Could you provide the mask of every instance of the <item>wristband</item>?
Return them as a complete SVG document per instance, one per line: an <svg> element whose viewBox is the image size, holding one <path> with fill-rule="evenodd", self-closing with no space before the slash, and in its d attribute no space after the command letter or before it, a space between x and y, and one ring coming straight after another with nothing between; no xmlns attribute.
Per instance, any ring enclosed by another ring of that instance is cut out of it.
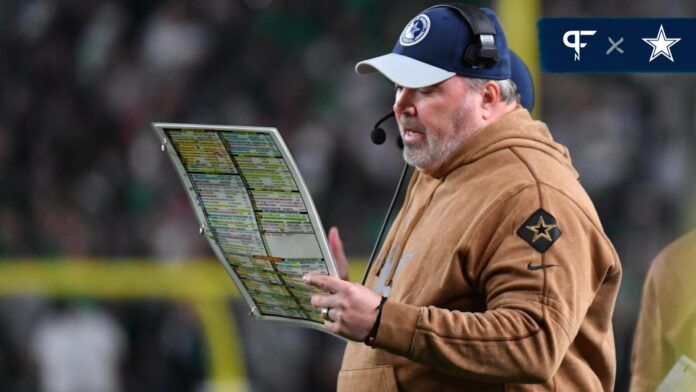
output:
<svg viewBox="0 0 696 392"><path fill-rule="evenodd" d="M375 323L367 336L364 341L365 344L371 347L375 346L374 345L378 330L380 323L383 305L387 301L387 297L382 296L380 303L376 309L378 310L377 317Z"/></svg>

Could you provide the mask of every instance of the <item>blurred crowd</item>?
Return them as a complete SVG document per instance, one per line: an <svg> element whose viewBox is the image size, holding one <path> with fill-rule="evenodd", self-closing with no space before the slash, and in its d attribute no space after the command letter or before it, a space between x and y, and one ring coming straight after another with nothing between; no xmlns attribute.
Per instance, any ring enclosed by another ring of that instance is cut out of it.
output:
<svg viewBox="0 0 696 392"><path fill-rule="evenodd" d="M0 3L0 233L0 257L146 257L162 263L212 256L207 244L197 234L197 224L181 185L149 125L153 121L274 126L282 133L310 189L325 226L338 225L351 256L368 255L402 164L395 145L373 146L367 134L376 120L391 109L392 86L378 77L359 77L352 72L355 61L388 51L408 18L433 2L410 0L346 0L336 1L242 0L120 1L98 0L5 0ZM693 182L689 175L693 166L695 79L689 75L543 75L538 98L540 119L548 123L556 139L569 147L574 162L624 265L624 279L615 318L619 372L616 390L626 389L631 341L645 270L659 249L695 224ZM200 387L204 377L199 330L185 306L157 302L141 304L57 303L44 299L17 298L0 300L0 390L71 390L40 384L51 372L49 347L52 342L69 341L77 328L96 331L94 348L117 372L100 378L114 382L100 390L191 390ZM252 327L241 321L248 373L257 390L332 390L342 344L324 335L272 326ZM696 5L684 0L658 4L647 0L591 2L572 0L560 2L542 1L542 16L687 16L695 13ZM254 367L268 361L271 352L274 372L265 373ZM289 374L306 374L296 385L288 383ZM235 314L244 314L244 304L232 304ZM495 2L480 1L472 3L495 7ZM272 349L286 345L292 348L282 351ZM327 354L315 355L322 346Z"/></svg>

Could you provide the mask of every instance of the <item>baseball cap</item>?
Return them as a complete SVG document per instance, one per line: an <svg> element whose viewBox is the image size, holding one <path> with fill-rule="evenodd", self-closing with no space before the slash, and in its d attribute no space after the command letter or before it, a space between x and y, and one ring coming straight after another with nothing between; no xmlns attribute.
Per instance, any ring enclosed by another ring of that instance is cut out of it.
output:
<svg viewBox="0 0 696 392"><path fill-rule="evenodd" d="M507 44L502 28L494 12L486 8L479 9L490 19L495 31L495 44L498 54L499 60L496 64L484 67L475 67L462 62L464 51L475 38L469 25L457 11L447 6L435 6L424 11L412 19L405 27L391 53L359 62L356 66L356 71L361 74L378 71L395 83L405 87L418 88L436 84L456 75L496 80L509 79L511 74L510 59Z"/></svg>
<svg viewBox="0 0 696 392"><path fill-rule="evenodd" d="M497 80L512 79L515 83L521 96L521 105L531 111L534 104L534 93L532 79L528 69L522 60L508 48L502 27L495 13L487 8L480 8L481 12L489 19L495 31L495 44L499 61L494 64L483 67L469 65L462 60L466 49L475 39L471 28L457 11L446 5L430 7L415 17L404 28L391 53L361 61L356 66L356 73L367 74L377 71L393 82L401 86L412 88L426 87L446 80L456 75L477 78Z"/></svg>
<svg viewBox="0 0 696 392"><path fill-rule="evenodd" d="M533 110L535 101L535 93L533 81L530 71L522 59L514 52L510 49L511 67L511 80L516 84L517 91L520 96L520 105L522 106L530 112Z"/></svg>

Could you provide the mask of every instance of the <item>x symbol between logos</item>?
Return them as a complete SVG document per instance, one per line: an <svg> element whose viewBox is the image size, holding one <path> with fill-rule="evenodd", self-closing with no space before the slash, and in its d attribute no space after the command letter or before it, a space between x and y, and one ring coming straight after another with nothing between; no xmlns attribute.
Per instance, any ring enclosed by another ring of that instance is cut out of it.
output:
<svg viewBox="0 0 696 392"><path fill-rule="evenodd" d="M607 37L611 45L609 49L606 52L607 56L609 54L615 49L621 54L625 53L624 52L619 46L624 40L623 36L616 42L613 41L611 37Z"/></svg>

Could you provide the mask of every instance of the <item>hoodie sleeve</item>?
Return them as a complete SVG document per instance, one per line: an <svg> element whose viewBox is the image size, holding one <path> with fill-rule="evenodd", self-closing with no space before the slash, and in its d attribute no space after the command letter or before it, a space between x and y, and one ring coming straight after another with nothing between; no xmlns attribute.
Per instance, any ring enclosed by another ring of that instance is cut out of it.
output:
<svg viewBox="0 0 696 392"><path fill-rule="evenodd" d="M614 303L594 303L596 298L615 298L604 290L616 290L620 268L613 248L596 223L597 219L584 213L569 197L553 188L540 185L527 188L493 206L480 223L473 239L459 248L462 268L486 300L486 310L482 312L466 312L429 306L421 307L386 301L375 346L454 375L481 381L496 382L537 383L546 381L554 375L570 346L578 334L583 319L592 317L596 328L610 328ZM609 351L614 346L611 330L583 331L583 338L592 349ZM538 221L540 208L552 217ZM598 355L599 361L612 356ZM617 284L604 285L611 279ZM548 247L540 245L546 240Z"/></svg>

